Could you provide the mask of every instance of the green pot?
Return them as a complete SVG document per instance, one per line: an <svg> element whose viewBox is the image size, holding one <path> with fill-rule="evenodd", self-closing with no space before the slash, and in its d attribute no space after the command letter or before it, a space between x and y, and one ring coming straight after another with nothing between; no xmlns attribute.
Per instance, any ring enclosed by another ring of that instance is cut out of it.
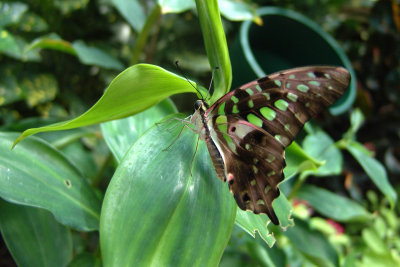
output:
<svg viewBox="0 0 400 267"><path fill-rule="evenodd" d="M231 58L233 70L233 89L252 80L262 77L277 71L301 66L312 65L326 65L343 66L350 72L352 79L349 87L342 97L331 106L330 110L332 114L340 114L351 108L355 98L356 92L356 76L351 64L344 52L333 38L321 29L316 23L296 12L280 8L272 7L265 7L257 10L263 21L263 26L259 26L249 21L242 23L239 36L233 44L231 48Z"/></svg>

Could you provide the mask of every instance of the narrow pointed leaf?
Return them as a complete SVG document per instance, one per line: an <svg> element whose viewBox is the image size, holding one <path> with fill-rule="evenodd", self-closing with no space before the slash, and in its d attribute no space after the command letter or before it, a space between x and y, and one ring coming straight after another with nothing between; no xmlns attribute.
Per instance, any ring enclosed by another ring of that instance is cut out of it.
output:
<svg viewBox="0 0 400 267"><path fill-rule="evenodd" d="M79 40L72 43L72 47L74 48L77 55L79 59L83 64L90 65L94 65L102 67L108 69L122 70L124 67L122 63L117 59L110 55L104 51L96 47L86 45L84 41Z"/></svg>
<svg viewBox="0 0 400 267"><path fill-rule="evenodd" d="M71 129L94 124L127 117L138 113L158 103L169 96L174 94L186 92L195 92L195 89L185 80L174 74L154 65L144 64L138 64L127 69L117 76L112 82L98 102L86 112L77 118L43 127L29 129L23 132L13 145L15 145L26 137L39 132L64 130Z"/></svg>
<svg viewBox="0 0 400 267"><path fill-rule="evenodd" d="M341 222L356 221L365 221L370 218L370 214L360 205L356 202L342 196L336 194L325 189L314 186L309 185L305 185L298 191L296 196L309 202L315 210L327 217Z"/></svg>
<svg viewBox="0 0 400 267"><path fill-rule="evenodd" d="M359 163L367 174L375 184L388 199L393 207L397 200L397 194L396 192L390 183L385 169L381 163L369 155L365 151L366 149L359 143L354 141L350 141L346 147L346 148Z"/></svg>

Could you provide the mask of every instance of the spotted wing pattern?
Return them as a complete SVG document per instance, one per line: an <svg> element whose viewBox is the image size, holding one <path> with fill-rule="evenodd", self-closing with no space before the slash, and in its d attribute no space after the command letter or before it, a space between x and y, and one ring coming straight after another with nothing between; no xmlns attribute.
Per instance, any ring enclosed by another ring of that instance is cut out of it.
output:
<svg viewBox="0 0 400 267"><path fill-rule="evenodd" d="M343 93L350 83L350 76L348 71L340 67L313 66L292 69L273 74L246 84L237 89L232 91L220 99L204 113L204 120L208 127L212 142L208 145L211 157L221 157L221 159L214 158L213 163L220 179L227 180L231 191L239 207L244 210L250 210L257 214L266 213L274 224L280 224L272 206L272 201L280 195L278 184L284 179L283 172L285 165L284 149L289 145L308 120L336 101ZM209 148L213 145L216 149Z"/></svg>

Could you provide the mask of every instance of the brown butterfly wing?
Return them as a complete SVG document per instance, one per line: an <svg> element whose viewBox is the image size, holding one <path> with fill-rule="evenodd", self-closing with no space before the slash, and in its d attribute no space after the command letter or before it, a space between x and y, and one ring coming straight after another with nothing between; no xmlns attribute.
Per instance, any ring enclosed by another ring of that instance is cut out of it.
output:
<svg viewBox="0 0 400 267"><path fill-rule="evenodd" d="M283 180L283 170L285 166L284 149L291 143L307 121L335 102L344 92L350 81L350 75L344 68L334 67L313 66L293 69L276 73L244 85L219 99L205 114L211 125L210 129L212 140L216 145L223 160L225 175L231 190L239 207L245 210L249 209L256 213L266 213L275 224L279 223L272 207L272 201L279 196L278 184Z"/></svg>

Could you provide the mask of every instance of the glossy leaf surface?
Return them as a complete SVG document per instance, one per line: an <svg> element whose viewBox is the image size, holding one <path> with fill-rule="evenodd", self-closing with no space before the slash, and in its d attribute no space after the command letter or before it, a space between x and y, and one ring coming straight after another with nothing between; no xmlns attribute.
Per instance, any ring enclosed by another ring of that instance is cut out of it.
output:
<svg viewBox="0 0 400 267"><path fill-rule="evenodd" d="M112 152L117 161L120 162L125 153L136 140L150 127L169 114L177 112L177 109L171 100L165 100L153 107L133 116L119 120L112 121L101 124L102 133L108 146Z"/></svg>
<svg viewBox="0 0 400 267"><path fill-rule="evenodd" d="M236 205L226 185L217 179L208 153L203 141L199 142L198 150L192 163L198 136L185 128L177 141L176 138L184 125L179 121L167 119L163 122L153 127L148 131L131 147L122 160L112 179L105 196L101 216L100 237L104 266L217 266L228 241L232 230L236 213ZM166 148L176 140L167 150L162 150Z"/></svg>
<svg viewBox="0 0 400 267"><path fill-rule="evenodd" d="M0 133L0 196L8 201L30 206L39 207L51 211L58 221L75 229L86 231L98 229L100 205L100 200L78 170L74 166L64 155L44 141L37 138L30 138L11 151L10 148L13 141L19 135L16 133L3 133Z"/></svg>

